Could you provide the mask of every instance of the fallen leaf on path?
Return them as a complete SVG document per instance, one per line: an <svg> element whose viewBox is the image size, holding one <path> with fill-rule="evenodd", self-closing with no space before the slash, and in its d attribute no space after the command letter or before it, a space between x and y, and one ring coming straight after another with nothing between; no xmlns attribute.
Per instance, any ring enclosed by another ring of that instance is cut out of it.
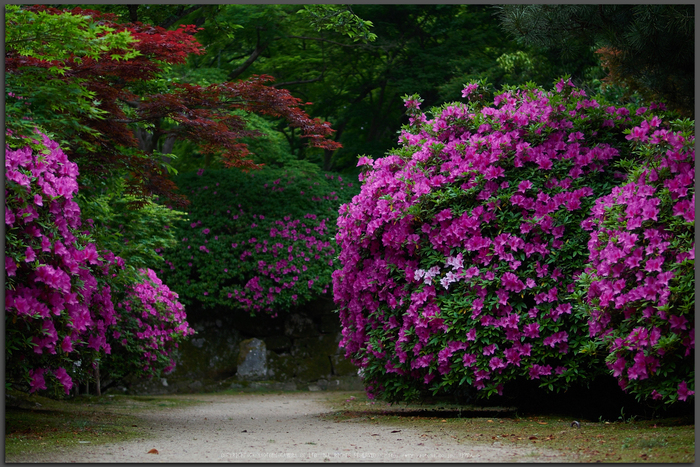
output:
<svg viewBox="0 0 700 467"><path fill-rule="evenodd" d="M545 425L549 424L548 423L544 422L538 422L538 424Z"/></svg>
<svg viewBox="0 0 700 467"><path fill-rule="evenodd" d="M147 452L150 454L159 454L159 451L158 450L154 448Z"/></svg>

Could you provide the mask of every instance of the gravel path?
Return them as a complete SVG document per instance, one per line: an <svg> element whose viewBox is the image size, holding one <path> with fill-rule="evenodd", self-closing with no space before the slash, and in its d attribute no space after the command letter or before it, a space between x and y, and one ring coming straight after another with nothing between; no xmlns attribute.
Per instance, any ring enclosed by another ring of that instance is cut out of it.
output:
<svg viewBox="0 0 700 467"><path fill-rule="evenodd" d="M134 463L155 462L385 462L566 462L567 458L561 453L533 448L508 447L496 445L459 443L445 434L435 433L427 434L418 429L369 423L366 419L329 420L320 418L320 414L333 412L323 393L314 392L281 394L197 395L185 397L205 402L197 405L139 413L146 427L155 437L125 442L100 445L83 445L57 452L29 454L22 462L85 462ZM148 452L155 449L157 454Z"/></svg>

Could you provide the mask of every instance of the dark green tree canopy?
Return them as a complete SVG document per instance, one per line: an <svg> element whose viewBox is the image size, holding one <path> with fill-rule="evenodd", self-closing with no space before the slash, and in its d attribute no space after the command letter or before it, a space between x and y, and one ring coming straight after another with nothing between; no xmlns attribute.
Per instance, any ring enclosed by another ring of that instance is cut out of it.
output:
<svg viewBox="0 0 700 467"><path fill-rule="evenodd" d="M695 5L691 4L663 4L631 5L618 4L584 5L507 5L501 6L499 15L502 26L522 43L558 49L567 57L594 48L598 50L610 71L610 81L628 86L650 100L660 100L685 115L694 115L694 89L695 85L694 44Z"/></svg>

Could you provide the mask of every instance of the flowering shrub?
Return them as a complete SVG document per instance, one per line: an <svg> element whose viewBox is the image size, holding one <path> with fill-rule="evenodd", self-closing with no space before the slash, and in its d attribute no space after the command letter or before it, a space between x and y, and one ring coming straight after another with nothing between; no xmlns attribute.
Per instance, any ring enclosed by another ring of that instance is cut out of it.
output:
<svg viewBox="0 0 700 467"><path fill-rule="evenodd" d="M592 230L588 244L591 264L581 279L590 310L590 336L599 338L598 345L607 352L606 365L618 379L620 386L638 397L669 403L688 400L694 393L694 223L695 219L694 172L695 159L693 122L676 121L673 129L663 128L660 119L654 115L632 129L627 138L635 145L643 163L632 172L628 183L613 189L612 193L597 200L590 217L583 225L588 230Z"/></svg>
<svg viewBox="0 0 700 467"><path fill-rule="evenodd" d="M5 292L6 379L9 384L28 384L31 391L61 386L67 394L75 381L92 377L92 365L111 353L113 347L108 341L110 332L117 328L125 314L116 312L113 304L124 291L124 284L134 282L121 258L108 251L99 253L88 232L81 232L80 209L73 199L77 189L78 165L69 161L56 143L37 130L36 138L18 150L6 146L5 169L5 223L6 231L5 254L6 288Z"/></svg>
<svg viewBox="0 0 700 467"><path fill-rule="evenodd" d="M187 323L183 305L178 300L178 295L170 290L151 269L139 269L142 280L129 286L124 300L117 305L119 318L114 330L107 336L113 350L112 354L106 366L112 378L118 379L127 375L144 376L149 377L172 371L176 365L170 354L178 347L178 343L188 336L193 335L194 331Z"/></svg>
<svg viewBox="0 0 700 467"><path fill-rule="evenodd" d="M336 253L332 243L337 215L337 207L357 192L357 183L347 182L339 175L321 174L314 170L264 168L247 174L236 170L203 170L182 175L177 180L179 187L191 201L188 221L176 224L181 246L163 251L166 265L160 274L186 304L198 302L206 306L221 306L253 313L277 313L328 292Z"/></svg>
<svg viewBox="0 0 700 467"><path fill-rule="evenodd" d="M610 162L630 153L623 131L639 124L641 112L597 102L562 79L551 93L535 87L505 88L488 103L489 89L482 83L471 83L462 93L470 102L449 104L422 114L418 96L405 98L411 121L400 134L400 148L377 161L362 157L357 165L365 167L360 195L341 208L336 239L341 248L339 269L333 275L334 298L339 307L345 352L361 369L369 393L390 400L412 400L429 390L434 394L458 392L472 386L484 397L502 393L506 383L517 380L536 380L548 390L559 390L594 376L602 365L595 355L579 355L579 349L589 342L586 312L572 306L570 296L588 257L582 224L595 200L623 181L624 173L610 169Z"/></svg>

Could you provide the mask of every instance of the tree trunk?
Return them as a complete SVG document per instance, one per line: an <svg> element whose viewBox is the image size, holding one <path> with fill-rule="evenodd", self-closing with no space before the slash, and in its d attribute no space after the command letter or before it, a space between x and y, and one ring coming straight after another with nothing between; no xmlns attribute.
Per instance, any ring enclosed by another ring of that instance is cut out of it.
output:
<svg viewBox="0 0 700 467"><path fill-rule="evenodd" d="M136 128L134 131L136 137L139 144L139 148L146 153L152 153L154 146L154 141L153 134L149 132L142 128Z"/></svg>
<svg viewBox="0 0 700 467"><path fill-rule="evenodd" d="M100 377L99 366L99 362L96 362L95 367L96 390L96 392L97 396L101 396Z"/></svg>
<svg viewBox="0 0 700 467"><path fill-rule="evenodd" d="M136 5L126 5L128 9L129 13L129 18L132 23L136 23L138 20L138 10L139 4L134 4Z"/></svg>

